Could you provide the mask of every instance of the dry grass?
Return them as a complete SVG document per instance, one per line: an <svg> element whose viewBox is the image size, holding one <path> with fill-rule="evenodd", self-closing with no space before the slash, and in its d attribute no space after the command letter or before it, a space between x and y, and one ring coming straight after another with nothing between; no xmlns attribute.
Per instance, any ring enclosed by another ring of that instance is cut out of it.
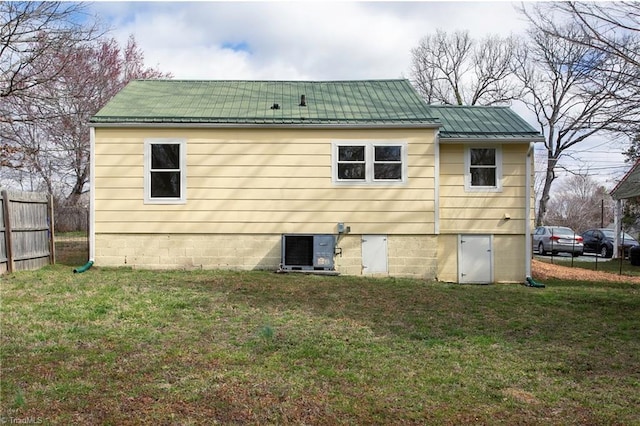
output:
<svg viewBox="0 0 640 426"><path fill-rule="evenodd" d="M577 280L597 282L623 282L640 284L640 276L636 276L622 275L610 272L592 270L581 267L570 267L537 260L532 260L532 273L535 278L543 280L552 279L573 280Z"/></svg>

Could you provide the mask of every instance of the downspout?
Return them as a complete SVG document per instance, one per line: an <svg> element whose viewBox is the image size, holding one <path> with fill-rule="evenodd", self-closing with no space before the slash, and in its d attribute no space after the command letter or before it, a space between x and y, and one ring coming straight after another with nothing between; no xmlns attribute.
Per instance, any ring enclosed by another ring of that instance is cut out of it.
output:
<svg viewBox="0 0 640 426"><path fill-rule="evenodd" d="M95 230L94 221L95 199L94 185L95 179L95 165L94 161L95 143L95 129L92 125L89 129L90 131L90 159L89 196L89 219L88 228L89 250L89 260L83 266L73 269L73 273L83 273L92 267L94 263L95 247Z"/></svg>
<svg viewBox="0 0 640 426"><path fill-rule="evenodd" d="M532 180L531 176L532 168L532 153L535 146L533 142L530 142L526 156L525 169L525 247L525 283L531 276L531 260L532 256L531 233L531 188Z"/></svg>
<svg viewBox="0 0 640 426"><path fill-rule="evenodd" d="M440 145L439 132L438 128L435 132L434 157L434 234L439 236L440 230L439 204L440 174Z"/></svg>
<svg viewBox="0 0 640 426"><path fill-rule="evenodd" d="M95 259L95 182L95 127L90 127L90 186L89 190L90 194L89 219L89 261L93 263Z"/></svg>

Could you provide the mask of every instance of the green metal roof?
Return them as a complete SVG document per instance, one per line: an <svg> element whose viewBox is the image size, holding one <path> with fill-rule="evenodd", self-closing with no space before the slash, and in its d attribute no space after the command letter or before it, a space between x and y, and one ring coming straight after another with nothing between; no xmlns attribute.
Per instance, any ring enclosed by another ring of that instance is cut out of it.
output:
<svg viewBox="0 0 640 426"><path fill-rule="evenodd" d="M168 125L208 124L214 125L322 125L440 127L440 139L490 140L495 139L538 140L540 134L508 107L435 106L426 104L407 79L388 80L316 81L174 80L133 80L90 119L94 126L151 124ZM306 106L300 106L303 94Z"/></svg>
<svg viewBox="0 0 640 426"><path fill-rule="evenodd" d="M381 125L422 125L437 126L437 120L429 114L428 108L407 80L327 81L250 81L228 80L206 81L164 80L136 80L131 82L91 119L91 123L208 123L231 124L358 124ZM301 95L305 96L306 106L301 106Z"/></svg>
<svg viewBox="0 0 640 426"><path fill-rule="evenodd" d="M508 107L469 106L429 105L430 112L444 124L440 129L440 139L519 139L524 138L531 141L542 140L540 134L523 119Z"/></svg>
<svg viewBox="0 0 640 426"><path fill-rule="evenodd" d="M640 159L636 161L636 162L621 180L611 192L612 197L616 199L627 199L629 198L640 197Z"/></svg>

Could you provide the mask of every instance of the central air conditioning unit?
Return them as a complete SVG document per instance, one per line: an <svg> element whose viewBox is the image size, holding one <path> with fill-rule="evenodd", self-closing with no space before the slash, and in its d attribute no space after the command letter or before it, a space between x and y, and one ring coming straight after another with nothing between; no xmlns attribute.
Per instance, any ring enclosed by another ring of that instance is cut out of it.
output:
<svg viewBox="0 0 640 426"><path fill-rule="evenodd" d="M282 237L282 244L281 269L285 271L330 271L334 270L334 258L335 236L328 234L315 234L311 235L303 234L284 234Z"/></svg>

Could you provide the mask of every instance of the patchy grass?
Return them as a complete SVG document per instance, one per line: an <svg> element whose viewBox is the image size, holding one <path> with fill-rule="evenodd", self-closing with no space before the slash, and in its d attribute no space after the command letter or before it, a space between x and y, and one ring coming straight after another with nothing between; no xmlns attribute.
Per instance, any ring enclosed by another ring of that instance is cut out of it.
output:
<svg viewBox="0 0 640 426"><path fill-rule="evenodd" d="M640 287L629 284L545 281L545 290L516 285L464 286L403 279L375 279L276 274L267 272L180 271L164 272L94 268L82 274L73 274L69 266L59 265L32 272L22 272L0 278L2 363L1 416L7 419L34 419L53 424L459 424L636 424L640 422Z"/></svg>
<svg viewBox="0 0 640 426"><path fill-rule="evenodd" d="M84 234L78 233L66 233L55 236L56 258L56 263L58 264L72 266L82 266L88 261L89 255L88 237Z"/></svg>
<svg viewBox="0 0 640 426"><path fill-rule="evenodd" d="M55 238L64 240L65 239L76 238L80 238L87 239L89 234L85 231L71 231L69 232L56 232L55 234Z"/></svg>

